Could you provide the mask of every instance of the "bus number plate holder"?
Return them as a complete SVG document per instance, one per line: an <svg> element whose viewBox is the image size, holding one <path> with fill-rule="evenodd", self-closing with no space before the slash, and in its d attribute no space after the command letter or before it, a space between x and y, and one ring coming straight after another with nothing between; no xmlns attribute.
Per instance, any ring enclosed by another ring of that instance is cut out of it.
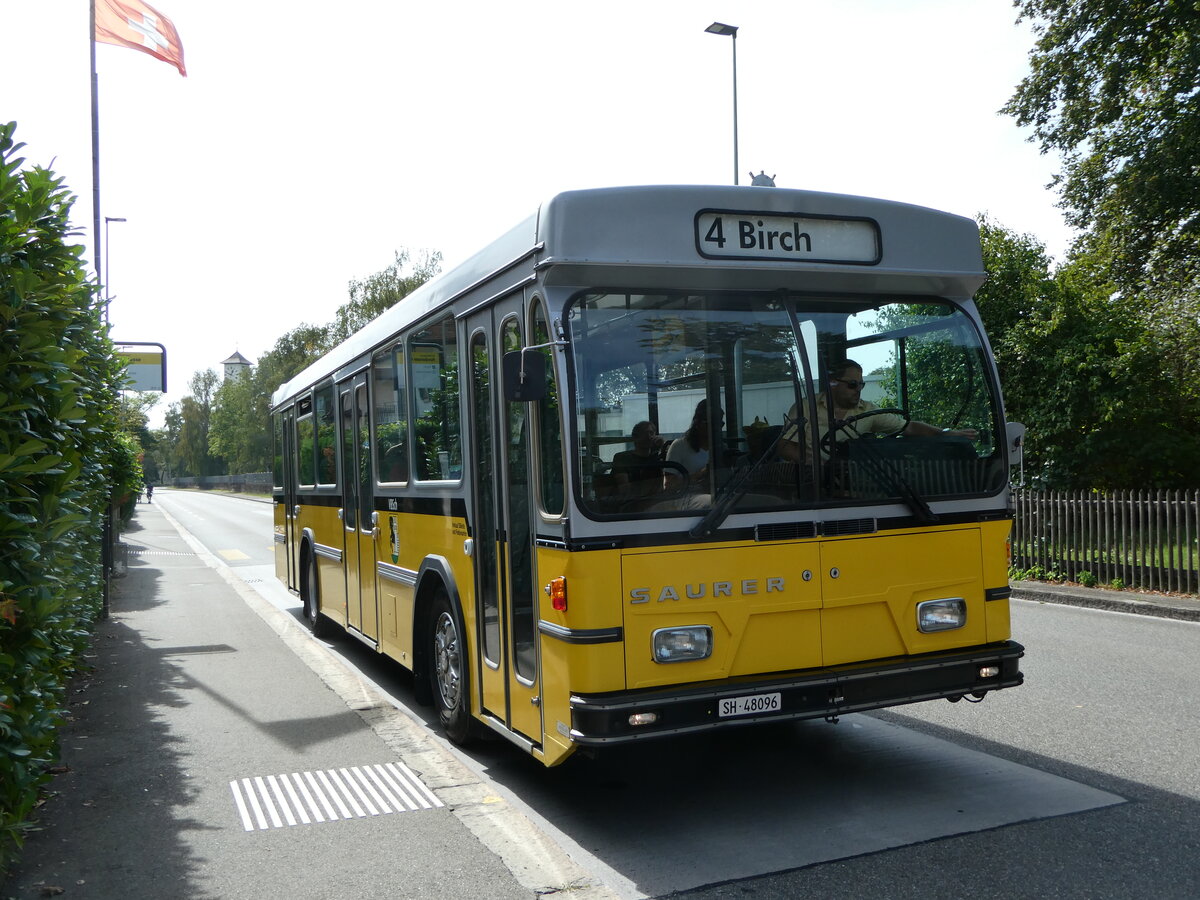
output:
<svg viewBox="0 0 1200 900"><path fill-rule="evenodd" d="M727 698L722 698L719 702L719 717L723 718L777 712L781 710L781 693L774 693L749 695Z"/></svg>

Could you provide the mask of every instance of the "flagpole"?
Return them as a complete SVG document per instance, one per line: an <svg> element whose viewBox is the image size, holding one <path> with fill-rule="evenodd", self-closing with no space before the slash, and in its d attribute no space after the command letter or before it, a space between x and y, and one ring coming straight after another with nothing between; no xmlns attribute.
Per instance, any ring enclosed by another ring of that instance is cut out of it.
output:
<svg viewBox="0 0 1200 900"><path fill-rule="evenodd" d="M93 225L93 265L98 285L102 282L100 236L100 220L101 216L100 199L99 131L98 114L98 80L96 68L95 13L95 0L89 0L89 11L90 77L92 165Z"/></svg>

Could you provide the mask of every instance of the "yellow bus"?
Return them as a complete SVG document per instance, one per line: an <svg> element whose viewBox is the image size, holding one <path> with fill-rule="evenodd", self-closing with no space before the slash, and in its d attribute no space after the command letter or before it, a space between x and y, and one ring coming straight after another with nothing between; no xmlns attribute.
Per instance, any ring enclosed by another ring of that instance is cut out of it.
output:
<svg viewBox="0 0 1200 900"><path fill-rule="evenodd" d="M446 736L460 743L489 728L550 766L579 750L720 728L841 714L940 698L973 700L1022 683L1021 645L1011 640L1008 579L1009 475L1023 428L1005 421L995 367L972 297L985 278L975 222L917 206L860 197L761 187L645 186L564 192L460 266L415 291L278 390L271 401L275 444L275 541L278 576L302 599L305 617L317 635L339 629L412 670L418 701L436 704Z"/></svg>

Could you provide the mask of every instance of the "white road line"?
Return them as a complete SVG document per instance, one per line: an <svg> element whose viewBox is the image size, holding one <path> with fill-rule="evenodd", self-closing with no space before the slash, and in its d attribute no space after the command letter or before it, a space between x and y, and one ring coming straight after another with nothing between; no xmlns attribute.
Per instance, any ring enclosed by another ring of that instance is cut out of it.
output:
<svg viewBox="0 0 1200 900"><path fill-rule="evenodd" d="M410 768L401 761L387 763L388 768L394 771L403 773L401 777L406 785L415 788L418 798L424 808L439 807L444 805L438 798Z"/></svg>
<svg viewBox="0 0 1200 900"><path fill-rule="evenodd" d="M280 775L283 784L289 795L292 804L300 818L303 824L311 824L311 820L290 778L286 775Z"/></svg>
<svg viewBox="0 0 1200 900"><path fill-rule="evenodd" d="M245 830L249 832L254 830L254 824L251 818L241 791L237 781L233 780L230 784L234 799Z"/></svg>
<svg viewBox="0 0 1200 900"><path fill-rule="evenodd" d="M262 776L256 776L254 779L255 786L257 787L263 803L270 817L272 823L274 827L281 827L282 822L268 791Z"/></svg>
<svg viewBox="0 0 1200 900"><path fill-rule="evenodd" d="M379 811L374 806L358 784L354 776L347 769L343 768L336 773L331 771L331 776L343 776L348 784L350 789L357 797L370 815L378 815ZM356 802L354 797L348 795L351 804L356 806L356 808L361 809ZM361 811L359 815L364 815Z"/></svg>
<svg viewBox="0 0 1200 900"><path fill-rule="evenodd" d="M319 806L317 802L313 797L304 781L299 773L293 773L291 779L299 790L305 801L308 809L312 812L314 819L318 822L325 822L326 818Z"/></svg>
<svg viewBox="0 0 1200 900"><path fill-rule="evenodd" d="M365 813L349 793L348 789L342 784L340 778L334 770L318 772L318 776L325 785L332 798L342 813L343 818L352 818L352 814L343 801L347 800L354 809L353 815L364 817Z"/></svg>
<svg viewBox="0 0 1200 900"><path fill-rule="evenodd" d="M416 810L419 802L423 803L424 808L429 808L429 804L419 799L413 799L417 793L412 786L405 783L403 777L387 766L376 766L379 776L391 785L392 789L401 796L409 810Z"/></svg>
<svg viewBox="0 0 1200 900"><path fill-rule="evenodd" d="M386 799L397 812L411 811L412 807L403 793L394 791L387 783L385 778L381 776L382 766L373 766L366 769L366 774L376 786ZM401 793L399 798L396 794Z"/></svg>
<svg viewBox="0 0 1200 900"><path fill-rule="evenodd" d="M268 776L267 782L278 803L289 826L295 826L298 822L292 812L290 804L279 785L277 777L273 775Z"/></svg>
<svg viewBox="0 0 1200 900"><path fill-rule="evenodd" d="M266 829L267 823L249 777L242 780L244 790L251 805L257 824L260 829Z"/></svg>

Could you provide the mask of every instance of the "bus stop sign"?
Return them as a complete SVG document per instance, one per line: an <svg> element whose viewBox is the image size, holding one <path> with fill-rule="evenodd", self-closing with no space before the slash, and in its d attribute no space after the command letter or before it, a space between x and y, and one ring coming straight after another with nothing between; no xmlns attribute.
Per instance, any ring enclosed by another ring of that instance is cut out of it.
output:
<svg viewBox="0 0 1200 900"><path fill-rule="evenodd" d="M167 383L166 350L162 344L150 342L115 343L117 356L124 361L126 368L123 389L142 391L154 391L165 392Z"/></svg>

